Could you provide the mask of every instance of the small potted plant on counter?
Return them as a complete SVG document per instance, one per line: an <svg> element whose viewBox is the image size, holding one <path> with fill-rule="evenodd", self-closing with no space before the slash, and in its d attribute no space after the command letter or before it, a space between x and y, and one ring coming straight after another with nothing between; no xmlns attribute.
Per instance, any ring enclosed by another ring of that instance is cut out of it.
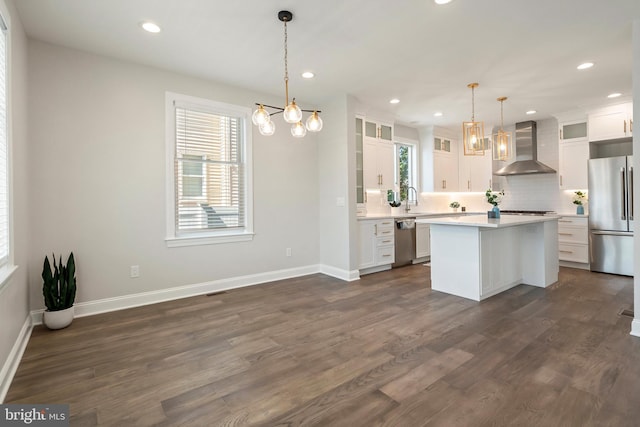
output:
<svg viewBox="0 0 640 427"><path fill-rule="evenodd" d="M573 204L577 205L577 214L579 215L583 215L584 213L584 205L583 205L587 200L587 195L585 192L579 191L575 191L574 193Z"/></svg>
<svg viewBox="0 0 640 427"><path fill-rule="evenodd" d="M485 194L488 203L493 205L492 211L487 212L490 218L500 218L500 211L498 206L502 199L505 194L504 189L498 192L494 192L492 189L488 189Z"/></svg>
<svg viewBox="0 0 640 427"><path fill-rule="evenodd" d="M70 325L74 317L74 304L76 292L75 261L73 253L70 254L65 267L62 263L62 256L60 256L59 265L56 265L55 255L53 255L54 270L52 271L51 266L47 257L45 257L42 275L43 281L43 294L46 307L47 308L43 314L43 323L50 329L61 329Z"/></svg>
<svg viewBox="0 0 640 427"><path fill-rule="evenodd" d="M454 212L457 212L459 207L460 207L460 203L456 201L454 201L449 204L449 207L453 209Z"/></svg>

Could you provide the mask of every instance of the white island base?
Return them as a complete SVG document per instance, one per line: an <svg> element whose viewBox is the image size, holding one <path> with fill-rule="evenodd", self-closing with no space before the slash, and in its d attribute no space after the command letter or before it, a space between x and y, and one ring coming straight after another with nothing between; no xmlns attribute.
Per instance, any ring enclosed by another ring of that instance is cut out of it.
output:
<svg viewBox="0 0 640 427"><path fill-rule="evenodd" d="M500 219L489 219L483 216L466 216L415 220L431 224L431 287L435 290L478 301L489 297L520 284L546 287L558 281L559 264L558 255L558 228L557 217L546 217L504 216Z"/></svg>

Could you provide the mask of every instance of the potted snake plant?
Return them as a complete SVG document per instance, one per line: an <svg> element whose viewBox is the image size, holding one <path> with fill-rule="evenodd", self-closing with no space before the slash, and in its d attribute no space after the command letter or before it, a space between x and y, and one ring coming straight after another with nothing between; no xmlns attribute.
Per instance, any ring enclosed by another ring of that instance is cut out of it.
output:
<svg viewBox="0 0 640 427"><path fill-rule="evenodd" d="M47 256L45 257L42 275L43 281L43 293L46 309L43 315L43 323L50 329L61 329L70 325L74 317L74 304L76 292L75 261L73 253L70 254L65 267L62 262L62 255L59 259L58 265L56 265L55 255L53 255L53 272Z"/></svg>

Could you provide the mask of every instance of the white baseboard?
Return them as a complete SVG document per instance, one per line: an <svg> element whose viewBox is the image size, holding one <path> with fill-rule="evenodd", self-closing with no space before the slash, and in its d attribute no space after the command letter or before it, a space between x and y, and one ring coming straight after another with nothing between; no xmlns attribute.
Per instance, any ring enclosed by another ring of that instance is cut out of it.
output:
<svg viewBox="0 0 640 427"><path fill-rule="evenodd" d="M633 336L640 337L640 319L636 318L632 321L632 322L630 335L631 334Z"/></svg>
<svg viewBox="0 0 640 427"><path fill-rule="evenodd" d="M327 266L312 265L301 267L230 278L196 284L177 287L92 301L75 303L75 317L81 317L163 302L178 299L256 285L269 282L319 273L326 274L346 281L355 280L360 277L353 278L353 273ZM42 314L44 309L31 311L31 320L33 325L42 325Z"/></svg>
<svg viewBox="0 0 640 427"><path fill-rule="evenodd" d="M330 266L326 265L320 265L320 272L323 274L340 279L346 281L354 281L360 279L359 270L345 270Z"/></svg>
<svg viewBox="0 0 640 427"><path fill-rule="evenodd" d="M0 373L0 403L3 403L12 381L18 368L20 362L29 340L32 330L32 326L31 317L28 315L19 334Z"/></svg>

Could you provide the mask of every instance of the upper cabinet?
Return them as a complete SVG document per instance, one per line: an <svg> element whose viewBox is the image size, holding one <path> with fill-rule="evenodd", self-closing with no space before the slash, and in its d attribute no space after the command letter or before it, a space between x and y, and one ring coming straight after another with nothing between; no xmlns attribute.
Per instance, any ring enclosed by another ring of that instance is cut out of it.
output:
<svg viewBox="0 0 640 427"><path fill-rule="evenodd" d="M447 135L449 130L432 126L419 129L420 147L420 179L422 192L457 192L459 179L458 174L458 152L457 141Z"/></svg>
<svg viewBox="0 0 640 427"><path fill-rule="evenodd" d="M559 123L559 139L560 143L584 141L588 141L588 127L586 118L583 120L571 121Z"/></svg>
<svg viewBox="0 0 640 427"><path fill-rule="evenodd" d="M483 192L492 187L492 154L491 150L486 150L484 155L480 156L465 156L462 149L460 150L459 161L459 191L464 192Z"/></svg>
<svg viewBox="0 0 640 427"><path fill-rule="evenodd" d="M589 156L589 137L587 116L581 114L579 118L572 117L576 120L565 120L559 121L559 167L558 171L559 187L564 190L587 189L588 185L588 179L587 168Z"/></svg>
<svg viewBox="0 0 640 427"><path fill-rule="evenodd" d="M369 120L370 119L365 119L364 123L364 127L365 137L370 138L377 139L383 141L389 142L393 142L393 126L392 124Z"/></svg>
<svg viewBox="0 0 640 427"><path fill-rule="evenodd" d="M627 103L618 105L607 107L589 114L588 119L588 137L590 141L601 141L608 140L631 137L633 129L633 112L631 103Z"/></svg>

